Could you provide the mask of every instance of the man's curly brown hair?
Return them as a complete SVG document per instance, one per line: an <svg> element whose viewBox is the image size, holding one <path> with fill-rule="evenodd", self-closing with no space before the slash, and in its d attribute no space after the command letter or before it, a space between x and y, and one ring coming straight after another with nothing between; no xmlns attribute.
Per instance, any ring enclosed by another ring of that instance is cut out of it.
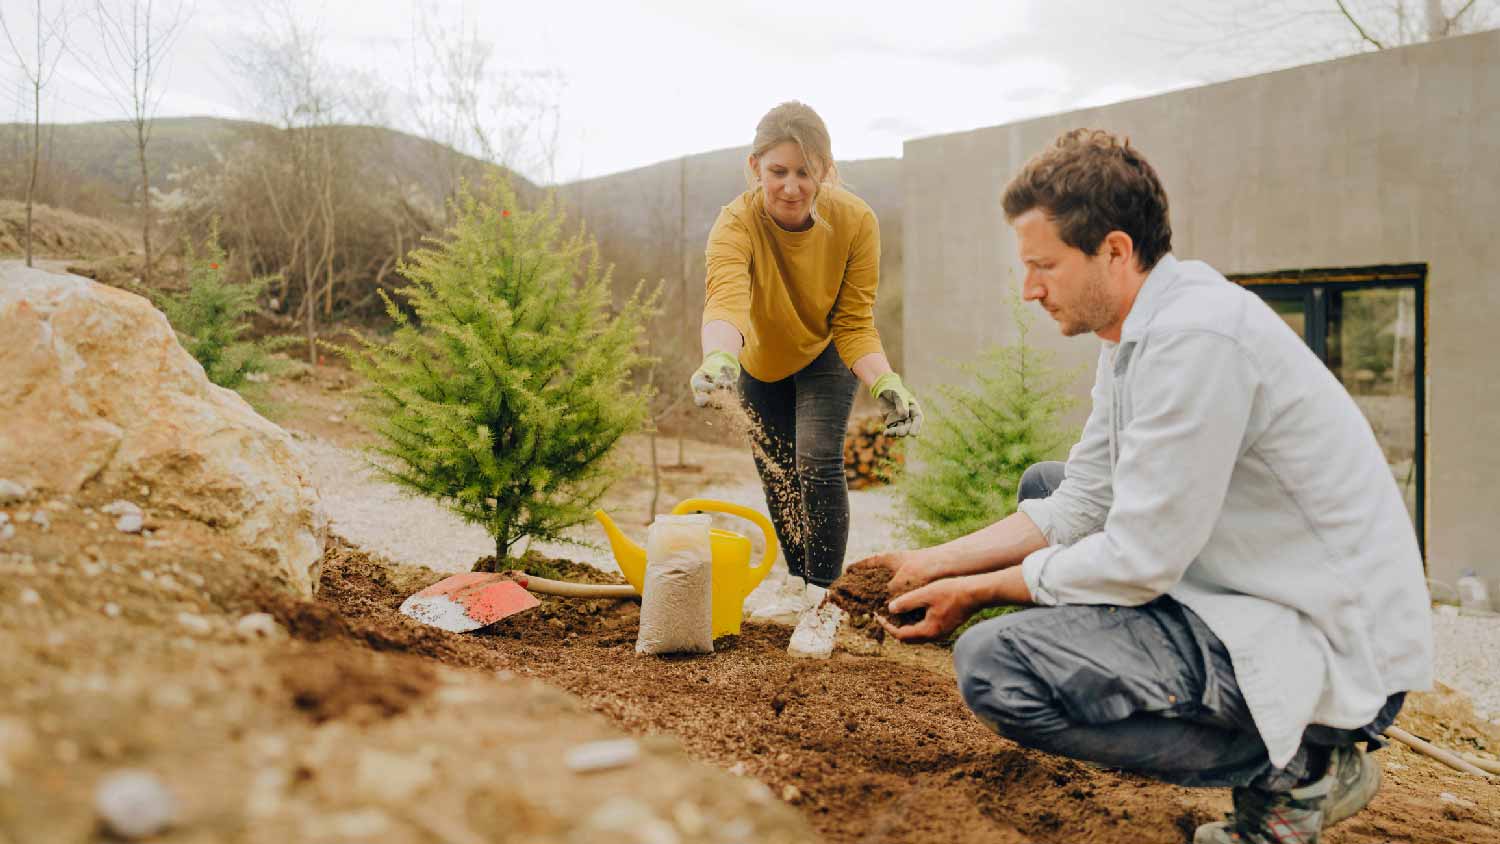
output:
<svg viewBox="0 0 1500 844"><path fill-rule="evenodd" d="M1172 248L1167 196L1154 169L1129 142L1100 129L1076 129L1061 135L1053 145L1031 159L1004 189L1003 206L1008 221L1038 207L1057 225L1062 242L1093 256L1109 233L1118 230L1130 235L1140 269L1147 273Z"/></svg>

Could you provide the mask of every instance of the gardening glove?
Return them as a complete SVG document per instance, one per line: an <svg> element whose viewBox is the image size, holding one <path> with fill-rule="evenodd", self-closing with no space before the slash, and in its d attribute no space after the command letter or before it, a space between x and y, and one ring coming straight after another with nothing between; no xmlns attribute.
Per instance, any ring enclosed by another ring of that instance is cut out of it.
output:
<svg viewBox="0 0 1500 844"><path fill-rule="evenodd" d="M692 374L690 382L696 407L703 407L713 403L716 407L720 406L718 400L720 391L733 391L739 378L740 366L735 356L725 351L719 350L710 352L704 357L700 367Z"/></svg>
<svg viewBox="0 0 1500 844"><path fill-rule="evenodd" d="M880 377L871 388L871 394L880 404L884 413L885 433L891 436L916 436L920 431L923 419L923 414L919 404L910 390L906 387L897 373L889 372Z"/></svg>

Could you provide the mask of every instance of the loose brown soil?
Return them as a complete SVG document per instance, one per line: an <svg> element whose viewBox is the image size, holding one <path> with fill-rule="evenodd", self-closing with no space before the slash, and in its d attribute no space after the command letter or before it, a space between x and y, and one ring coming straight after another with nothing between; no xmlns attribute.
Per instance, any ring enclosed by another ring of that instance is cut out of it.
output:
<svg viewBox="0 0 1500 844"><path fill-rule="evenodd" d="M306 713L316 724L343 717L360 724L399 715L430 692L438 681L428 661L399 654L378 654L328 643L293 654L282 663L283 683L295 706Z"/></svg>
<svg viewBox="0 0 1500 844"><path fill-rule="evenodd" d="M395 615L387 601L436 579L431 571L383 565L340 541L328 548L325 600L299 601L264 574L264 564L204 525L151 515L152 536L121 534L96 509L102 501L31 501L4 509L18 528L0 550L0 844L69 844L100 839L93 791L102 778L121 768L147 769L175 795L182 811L172 829L150 840L164 844L280 844L288 841L477 844L484 841L613 842L637 844L668 839L686 844L802 844L812 837L806 821L762 784L691 760L678 741L666 736L641 738L638 760L618 770L579 773L564 763L567 752L589 742L619 738L619 728L556 688L504 669L493 639L453 636ZM270 612L293 635L245 636L235 628L243 612ZM545 613L530 613L534 637L556 637ZM585 623L576 606L553 614L565 628ZM49 513L49 527L19 517L36 511Z"/></svg>
<svg viewBox="0 0 1500 844"><path fill-rule="evenodd" d="M654 816L674 819L685 841L708 841L714 823L755 823L753 841L807 841L771 794L784 800L828 842L1187 841L1194 826L1228 808L1224 792L1179 789L1031 752L991 735L964 709L939 649L886 643L877 655L806 662L786 657L787 628L752 624L712 655L660 659L633 654L639 607L628 601L571 602L553 599L477 634L453 635L417 624L395 611L402 598L442 576L430 570L387 563L339 541L328 550L318 599L304 602L250 576L243 554L200 525L165 521L151 539L119 534L85 509L57 508L46 532L25 521L0 558L0 644L8 655L0 670L0 834L5 841L89 841L91 785L111 768L142 765L164 776L188 806L182 831L164 842L341 840L344 831L381 827L384 842L479 841L511 828L548 840L615 840L585 835L579 809L548 810L562 795L586 794L590 814L611 800L641 798L640 783L650 781ZM1497 789L1396 747L1380 753L1387 783L1371 808L1327 835L1328 844L1491 841L1500 810ZM1400 725L1453 749L1493 753L1500 741L1456 695L1415 695ZM608 736L585 720L589 708L642 739L644 760L635 768L580 780L556 761L575 743ZM270 611L294 640L241 643L230 630L241 612ZM189 636L176 620L181 611L208 618L215 633ZM555 561L563 577L609 580L591 569ZM745 776L743 780L693 768L684 754ZM430 764L432 776L405 779Z"/></svg>
<svg viewBox="0 0 1500 844"><path fill-rule="evenodd" d="M811 840L808 823L829 842L1187 841L1193 826L1228 809L1226 792L1179 789L1026 751L989 733L962 707L945 650L848 637L874 653L809 663L785 657L788 629L752 624L709 655L658 659L633 654L639 610L633 602L554 600L477 634L455 635L419 625L395 612L402 598L448 573L388 563L342 541L330 544L317 600L299 601L257 575L249 555L206 526L152 516L154 536L120 534L96 511L103 500L28 502L8 508L18 532L0 548L0 844L91 841L98 837L91 792L101 777L120 766L151 769L183 800L183 818L161 844L381 841L390 844L491 841L636 842L668 840L792 844ZM1500 789L1395 746L1378 754L1386 783L1371 807L1324 837L1328 844L1492 841L1500 816ZM1492 756L1500 740L1458 694L1412 694L1398 724L1445 747ZM282 385L296 427L351 444L368 437L342 421L347 390L322 368ZM617 737L622 729L640 737L641 760L624 769L579 775L561 761L579 743ZM247 641L233 631L241 613L270 611L293 636ZM608 507L646 521L649 482L616 490ZM722 479L722 460L666 491L669 501ZM610 581L593 569L556 561L557 572L568 579ZM50 529L20 518L45 506ZM210 622L207 634L180 620L185 613Z"/></svg>
<svg viewBox="0 0 1500 844"><path fill-rule="evenodd" d="M794 661L785 656L788 628L751 623L713 655L670 658L639 657L633 653L639 606L629 601L570 602L544 598L543 606L467 636L431 633L395 612L400 601L428 575L344 549L327 562L318 604L344 618L351 636L374 645L465 665L510 669L562 687L631 732L677 736L691 755L754 777L800 808L828 842L901 842L919 840L967 842L1190 841L1192 830L1226 808L1224 792L1181 789L1028 751L990 733L965 709L950 677L905 660L837 654L830 661ZM1400 749L1378 757L1399 767L1386 770L1387 786L1371 808L1327 835L1329 844L1370 844L1392 840L1475 842L1490 840L1500 803L1485 784L1450 775ZM1459 802L1440 802L1438 791L1453 793Z"/></svg>

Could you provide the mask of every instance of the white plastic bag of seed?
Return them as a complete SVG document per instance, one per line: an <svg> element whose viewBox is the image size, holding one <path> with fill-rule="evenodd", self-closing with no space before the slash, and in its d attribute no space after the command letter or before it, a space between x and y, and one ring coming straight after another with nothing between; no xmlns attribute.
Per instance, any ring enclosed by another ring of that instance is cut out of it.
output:
<svg viewBox="0 0 1500 844"><path fill-rule="evenodd" d="M711 615L712 611L711 582L710 516L706 514L658 516L649 529L639 631L636 649L637 654L712 653Z"/></svg>

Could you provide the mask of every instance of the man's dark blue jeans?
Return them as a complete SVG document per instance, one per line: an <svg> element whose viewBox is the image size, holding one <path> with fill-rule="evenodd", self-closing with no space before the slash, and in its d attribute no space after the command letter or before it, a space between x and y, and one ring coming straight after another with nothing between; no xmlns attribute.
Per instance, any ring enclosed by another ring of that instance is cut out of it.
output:
<svg viewBox="0 0 1500 844"><path fill-rule="evenodd" d="M967 705L994 731L1026 747L1135 772L1181 785L1216 787L1250 786L1282 792L1323 774L1330 747L1364 741L1379 745L1379 734L1395 719L1405 695L1394 694L1372 724L1355 731L1312 725L1304 734L1302 747L1284 769L1272 766L1237 684L1231 659L1222 642L1192 610L1165 595L1143 606L1073 606L1039 607L980 622L964 634L955 645L954 658L960 689ZM1042 463L1031 467L1021 478L1019 500L1049 496L1063 481L1063 463Z"/></svg>
<svg viewBox="0 0 1500 844"><path fill-rule="evenodd" d="M849 530L849 498L844 472L843 447L858 380L830 342L825 350L802 370L777 382L763 382L742 371L738 388L745 408L758 429L752 432L752 451L763 485L770 514L790 573L825 588L841 574Z"/></svg>

